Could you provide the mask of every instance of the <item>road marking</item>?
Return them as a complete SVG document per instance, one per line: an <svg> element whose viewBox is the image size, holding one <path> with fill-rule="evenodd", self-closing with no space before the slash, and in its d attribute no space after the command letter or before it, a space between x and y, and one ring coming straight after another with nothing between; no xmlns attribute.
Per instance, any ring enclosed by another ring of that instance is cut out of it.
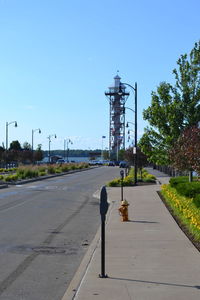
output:
<svg viewBox="0 0 200 300"><path fill-rule="evenodd" d="M101 190L99 189L95 192L94 192L92 196L95 198L100 200L100 196ZM107 202L110 203L109 198L110 197L107 197ZM108 196L108 194L106 195Z"/></svg>
<svg viewBox="0 0 200 300"><path fill-rule="evenodd" d="M98 189L95 193L94 192L92 196L97 199L100 199L100 189Z"/></svg>
<svg viewBox="0 0 200 300"><path fill-rule="evenodd" d="M32 201L32 199L28 199L30 200L24 200L24 201L17 204L4 209L0 210L0 213L4 212L17 207L23 205L25 203ZM13 203L9 204L12 205L12 204Z"/></svg>
<svg viewBox="0 0 200 300"><path fill-rule="evenodd" d="M32 185L34 186L25 187L28 189L34 189L40 187L39 185Z"/></svg>

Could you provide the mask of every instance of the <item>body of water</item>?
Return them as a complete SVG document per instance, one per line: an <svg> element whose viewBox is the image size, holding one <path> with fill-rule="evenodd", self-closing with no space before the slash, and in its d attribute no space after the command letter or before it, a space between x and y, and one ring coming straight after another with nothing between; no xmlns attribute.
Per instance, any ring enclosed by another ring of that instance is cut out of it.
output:
<svg viewBox="0 0 200 300"><path fill-rule="evenodd" d="M89 157L68 157L69 162L89 162Z"/></svg>

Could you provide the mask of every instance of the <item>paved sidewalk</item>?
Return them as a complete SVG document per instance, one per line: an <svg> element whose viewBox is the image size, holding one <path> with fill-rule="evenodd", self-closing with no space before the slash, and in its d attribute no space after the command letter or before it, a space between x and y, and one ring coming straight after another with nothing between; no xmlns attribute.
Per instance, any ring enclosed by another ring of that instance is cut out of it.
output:
<svg viewBox="0 0 200 300"><path fill-rule="evenodd" d="M200 299L200 254L178 226L158 196L157 192L160 188L160 185L148 185L146 186L128 187L124 188L124 196L130 204L129 209L129 222L120 222L120 217L118 213L118 208L120 204L120 188L113 188L107 189L111 206L107 217L106 234L106 272L109 277L103 279L98 276L101 271L101 245L99 240L100 234L99 230L62 300L69 300L73 299L78 300L106 300L166 300L164 299L177 300ZM156 174L160 183L167 183L170 177L150 168L149 170L152 174Z"/></svg>

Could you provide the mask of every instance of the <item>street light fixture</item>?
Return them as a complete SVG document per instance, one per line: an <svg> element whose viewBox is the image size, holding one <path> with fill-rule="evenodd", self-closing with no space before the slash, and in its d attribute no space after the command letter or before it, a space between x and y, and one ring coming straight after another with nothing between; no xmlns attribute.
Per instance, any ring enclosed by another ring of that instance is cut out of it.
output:
<svg viewBox="0 0 200 300"><path fill-rule="evenodd" d="M126 107L123 108L131 110L134 114L136 112L132 109L126 106Z"/></svg>
<svg viewBox="0 0 200 300"><path fill-rule="evenodd" d="M74 143L69 139L64 139L64 158L65 160L65 156L66 144L67 142L67 161L68 163L69 151L69 145L68 147L69 143L72 144Z"/></svg>
<svg viewBox="0 0 200 300"><path fill-rule="evenodd" d="M51 134L53 135L49 135L47 138L49 139L49 165L50 163L50 149L51 137L57 138L56 134Z"/></svg>
<svg viewBox="0 0 200 300"><path fill-rule="evenodd" d="M132 122L127 122L126 127L127 128L129 128L129 124L136 125Z"/></svg>
<svg viewBox="0 0 200 300"><path fill-rule="evenodd" d="M13 121L9 123L7 121L6 124L6 150L8 150L8 127L9 125L14 123L15 124L14 127L17 127L17 122L15 121Z"/></svg>
<svg viewBox="0 0 200 300"><path fill-rule="evenodd" d="M41 130L39 127L38 129L34 129L34 131L32 128L32 163L34 160L34 142L33 144L34 138L34 132L38 131L39 133L40 134L41 134Z"/></svg>
<svg viewBox="0 0 200 300"><path fill-rule="evenodd" d="M134 156L135 154L134 167L134 184L137 185L137 84L135 81L135 85L134 87L131 85L127 83L120 83L119 89L119 93L117 94L121 95L123 94L122 87L122 85L125 85L129 87L133 90L135 95L134 104L134 108L135 123L134 121L135 129L135 144L133 150Z"/></svg>

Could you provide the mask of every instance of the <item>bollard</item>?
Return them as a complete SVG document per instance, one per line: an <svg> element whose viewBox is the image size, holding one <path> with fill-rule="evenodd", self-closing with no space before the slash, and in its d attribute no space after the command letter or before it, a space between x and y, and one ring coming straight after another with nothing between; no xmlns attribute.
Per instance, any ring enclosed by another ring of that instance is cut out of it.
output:
<svg viewBox="0 0 200 300"><path fill-rule="evenodd" d="M99 274L99 277L101 278L105 278L109 277L105 274L105 225L106 215L108 208L109 205L107 201L107 194L105 186L103 188L102 186L100 197L100 205L101 223L101 274Z"/></svg>

